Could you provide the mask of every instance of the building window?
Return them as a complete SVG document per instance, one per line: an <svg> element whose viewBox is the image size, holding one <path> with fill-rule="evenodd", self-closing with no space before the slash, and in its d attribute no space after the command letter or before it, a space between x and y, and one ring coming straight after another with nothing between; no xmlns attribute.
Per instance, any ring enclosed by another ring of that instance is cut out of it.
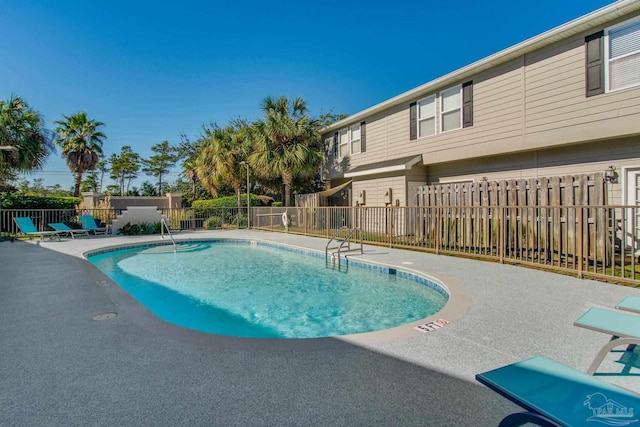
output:
<svg viewBox="0 0 640 427"><path fill-rule="evenodd" d="M361 153L361 131L360 124L357 124L350 126L349 130L350 138L351 150L351 154L357 153Z"/></svg>
<svg viewBox="0 0 640 427"><path fill-rule="evenodd" d="M442 91L437 94L431 95L420 100L409 104L409 140L435 135L442 132L473 126L473 80Z"/></svg>
<svg viewBox="0 0 640 427"><path fill-rule="evenodd" d="M349 154L348 152L349 146L348 142L349 136L348 129L344 129L339 132L339 157L343 157Z"/></svg>
<svg viewBox="0 0 640 427"><path fill-rule="evenodd" d="M606 65L605 72L606 92L619 90L640 85L640 19L636 19L622 23L605 31L605 51Z"/></svg>
<svg viewBox="0 0 640 427"><path fill-rule="evenodd" d="M333 146L334 142L334 138L333 137L329 137L324 139L324 149L326 154L328 155L333 151L335 150ZM335 151L334 154L335 156Z"/></svg>
<svg viewBox="0 0 640 427"><path fill-rule="evenodd" d="M336 144L339 156L342 157L352 154L363 153L365 152L365 128L366 122L363 122L352 125L335 133Z"/></svg>
<svg viewBox="0 0 640 427"><path fill-rule="evenodd" d="M441 92L441 128L442 132L458 129L462 127L462 95L461 86L456 86L456 87L445 90Z"/></svg>
<svg viewBox="0 0 640 427"><path fill-rule="evenodd" d="M418 138L435 135L436 131L435 125L436 121L435 117L436 113L436 96L432 95L417 102L418 118Z"/></svg>

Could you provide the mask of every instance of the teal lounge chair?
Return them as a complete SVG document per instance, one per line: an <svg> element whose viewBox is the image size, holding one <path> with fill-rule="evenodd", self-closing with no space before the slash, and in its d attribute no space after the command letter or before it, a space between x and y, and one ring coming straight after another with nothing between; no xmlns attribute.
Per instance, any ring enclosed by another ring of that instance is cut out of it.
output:
<svg viewBox="0 0 640 427"><path fill-rule="evenodd" d="M618 303L615 308L617 309L624 310L640 314L640 296L628 296Z"/></svg>
<svg viewBox="0 0 640 427"><path fill-rule="evenodd" d="M61 233L66 233L67 236L71 236L74 240L76 235L84 235L89 236L89 230L83 229L73 229L63 223L49 223L48 226Z"/></svg>
<svg viewBox="0 0 640 427"><path fill-rule="evenodd" d="M95 234L103 233L101 234L107 234L107 228L103 227L98 227L96 220L90 215L82 215L79 217L83 228L92 232Z"/></svg>
<svg viewBox="0 0 640 427"><path fill-rule="evenodd" d="M30 239L34 236L40 236L40 240L42 240L46 237L53 239L55 236L60 242L60 236L58 231L39 231L34 224L30 217L14 217L13 219L19 229L21 234L25 235L30 237Z"/></svg>
<svg viewBox="0 0 640 427"><path fill-rule="evenodd" d="M601 349L588 369L586 374L593 375L607 354L616 347L624 345L631 346L640 344L640 317L632 314L618 311L606 310L598 308L591 308L575 321L574 325L580 327L600 332L611 335L612 339L606 344Z"/></svg>
<svg viewBox="0 0 640 427"><path fill-rule="evenodd" d="M502 427L512 427L532 423L540 426L633 425L640 420L640 396L612 384L608 383L542 356L538 356L477 375L476 380L523 408L526 412L514 413L504 418L498 426Z"/></svg>

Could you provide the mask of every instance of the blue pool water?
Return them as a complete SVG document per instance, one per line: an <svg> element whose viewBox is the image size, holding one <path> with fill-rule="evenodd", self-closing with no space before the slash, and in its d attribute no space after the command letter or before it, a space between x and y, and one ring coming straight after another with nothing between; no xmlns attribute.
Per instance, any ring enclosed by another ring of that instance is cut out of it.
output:
<svg viewBox="0 0 640 427"><path fill-rule="evenodd" d="M412 322L436 313L443 307L447 299L444 293L416 280L361 267L349 266L347 273L326 267L324 258L246 241L212 241L193 244L187 249L174 252L171 246L138 247L90 255L89 260L156 315L169 322L191 329L218 334L244 337L295 338L326 337L382 330Z"/></svg>

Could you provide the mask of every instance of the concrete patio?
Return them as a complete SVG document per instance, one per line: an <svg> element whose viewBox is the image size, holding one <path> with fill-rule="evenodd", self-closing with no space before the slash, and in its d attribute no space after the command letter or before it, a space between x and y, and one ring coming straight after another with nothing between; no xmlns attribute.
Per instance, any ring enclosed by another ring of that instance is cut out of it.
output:
<svg viewBox="0 0 640 427"><path fill-rule="evenodd" d="M610 337L572 326L574 320L590 307L610 308L629 294L640 295L640 290L506 265L369 246L360 258L430 275L452 289L452 303L436 316L451 320L451 324L430 333L394 331L358 339L269 340L228 338L186 330L159 320L83 258L82 253L100 247L161 240L158 236L69 238L59 241L0 242L0 426L136 425L161 426L185 425L256 426L491 426L519 408L475 381L473 375L541 353L584 372L599 349ZM240 230L177 234L178 239L211 238L237 238L267 240L323 251L326 240L292 235ZM609 357L599 370L600 378L640 392L639 371L635 366L623 376L619 355ZM92 320L95 315L114 312L118 315L108 320Z"/></svg>

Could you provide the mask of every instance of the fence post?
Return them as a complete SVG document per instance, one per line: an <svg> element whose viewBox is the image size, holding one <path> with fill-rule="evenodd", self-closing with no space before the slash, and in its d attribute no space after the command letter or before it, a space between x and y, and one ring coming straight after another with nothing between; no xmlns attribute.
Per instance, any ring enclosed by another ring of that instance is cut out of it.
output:
<svg viewBox="0 0 640 427"><path fill-rule="evenodd" d="M505 212L507 208L503 207L499 209L499 222L500 226L499 247L499 262L504 264L505 255L506 251L506 232L507 228L506 223L506 217Z"/></svg>
<svg viewBox="0 0 640 427"><path fill-rule="evenodd" d="M443 220L442 209L441 207L437 207L435 213L435 246L436 254L440 254L441 238L441 225Z"/></svg>
<svg viewBox="0 0 640 427"><path fill-rule="evenodd" d="M584 208L582 207L577 208L577 248L578 266L577 277L582 279L584 266L583 264L584 260L583 256L584 244L584 235L585 231L584 222Z"/></svg>
<svg viewBox="0 0 640 427"><path fill-rule="evenodd" d="M389 247L391 248L393 244L393 227L394 211L395 207L390 207L388 208L389 212L388 218L389 220L389 227L388 225L389 233Z"/></svg>

